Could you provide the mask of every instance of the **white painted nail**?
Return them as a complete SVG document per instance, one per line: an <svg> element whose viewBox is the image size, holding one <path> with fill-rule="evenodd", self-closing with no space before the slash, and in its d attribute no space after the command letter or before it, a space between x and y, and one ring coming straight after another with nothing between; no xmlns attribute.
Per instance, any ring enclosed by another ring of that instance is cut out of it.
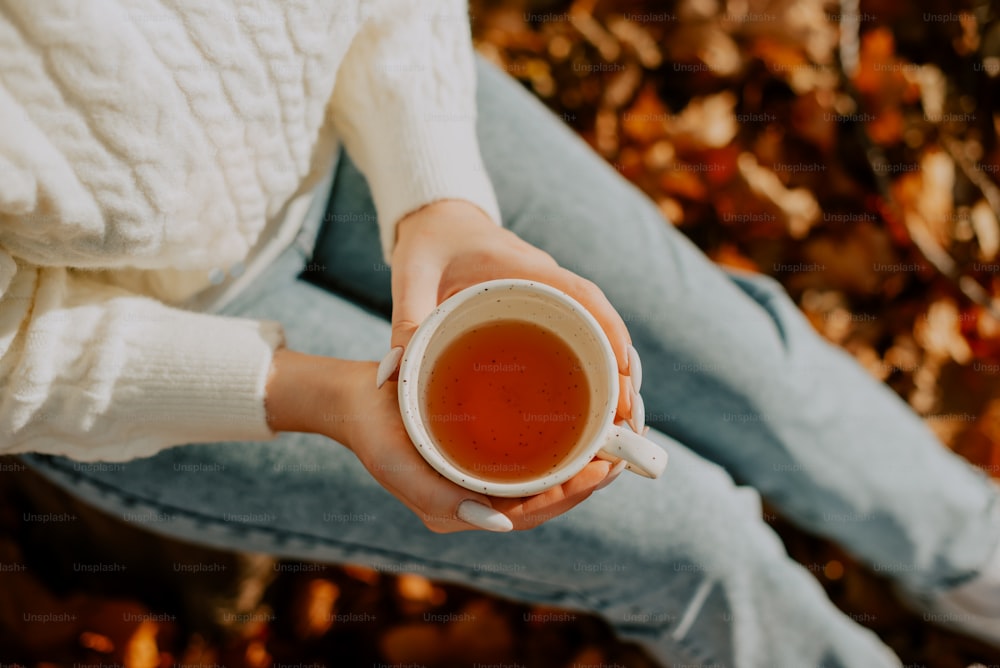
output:
<svg viewBox="0 0 1000 668"><path fill-rule="evenodd" d="M605 488L617 479L625 469L628 463L626 460L622 459L617 462L609 471L605 479L594 488L595 492Z"/></svg>
<svg viewBox="0 0 1000 668"><path fill-rule="evenodd" d="M641 390L643 376L642 365L637 351L630 343L627 348L628 352L629 370L630 379L633 387L637 393Z"/></svg>
<svg viewBox="0 0 1000 668"><path fill-rule="evenodd" d="M632 388L631 393L631 416L628 422L629 425L635 433L642 434L645 427L645 409L644 402L640 394Z"/></svg>
<svg viewBox="0 0 1000 668"><path fill-rule="evenodd" d="M459 504L457 511L458 519L486 530L496 532L508 532L513 530L513 523L506 515L492 508L473 500L465 500Z"/></svg>
<svg viewBox="0 0 1000 668"><path fill-rule="evenodd" d="M395 373L399 366L404 350L403 346L395 346L381 359L377 370L376 383L376 387L379 388Z"/></svg>

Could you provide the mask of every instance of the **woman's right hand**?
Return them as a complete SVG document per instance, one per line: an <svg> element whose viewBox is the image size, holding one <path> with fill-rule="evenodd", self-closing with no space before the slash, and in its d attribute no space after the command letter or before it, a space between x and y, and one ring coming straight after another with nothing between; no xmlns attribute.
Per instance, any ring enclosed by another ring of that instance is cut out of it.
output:
<svg viewBox="0 0 1000 668"><path fill-rule="evenodd" d="M278 349L266 390L270 426L276 431L299 431L321 433L350 448L373 477L421 519L432 532L447 533L475 529L498 531L530 529L567 511L587 498L608 478L611 465L603 460L592 461L584 470L562 485L535 496L520 498L487 497L458 486L437 473L421 456L410 440L400 415L395 381L376 388L377 363L356 362L319 357Z"/></svg>

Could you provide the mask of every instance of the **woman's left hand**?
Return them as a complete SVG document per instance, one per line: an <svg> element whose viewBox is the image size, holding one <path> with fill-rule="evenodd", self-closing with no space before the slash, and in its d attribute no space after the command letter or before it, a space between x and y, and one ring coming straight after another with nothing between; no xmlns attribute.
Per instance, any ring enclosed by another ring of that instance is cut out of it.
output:
<svg viewBox="0 0 1000 668"><path fill-rule="evenodd" d="M644 426L644 413L638 393L641 376L638 360L625 324L603 293L594 283L558 265L550 255L526 242L513 233L497 225L483 212L472 204L456 200L444 200L426 206L406 216L398 223L396 244L392 256L392 320L391 349L379 369L378 380L380 384L395 374L404 349L420 323L445 299L466 287L485 281L504 278L516 278L539 281L561 290L580 302L597 320L606 334L616 357L621 388L617 414L641 434Z"/></svg>

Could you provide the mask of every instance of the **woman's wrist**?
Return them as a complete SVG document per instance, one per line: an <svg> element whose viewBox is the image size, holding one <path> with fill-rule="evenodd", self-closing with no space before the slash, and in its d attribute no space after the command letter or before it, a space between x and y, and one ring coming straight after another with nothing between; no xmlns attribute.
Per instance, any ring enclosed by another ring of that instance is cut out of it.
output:
<svg viewBox="0 0 1000 668"><path fill-rule="evenodd" d="M344 426L348 423L347 409L351 384L365 363L307 354L281 347L274 352L266 387L265 404L268 424L272 431L320 433L344 443Z"/></svg>
<svg viewBox="0 0 1000 668"><path fill-rule="evenodd" d="M464 200L448 200L435 201L411 213L400 219L396 226L396 247L407 237L421 232L430 230L443 224L456 223L466 226L486 225L493 228L497 227L496 223L481 209L475 205Z"/></svg>

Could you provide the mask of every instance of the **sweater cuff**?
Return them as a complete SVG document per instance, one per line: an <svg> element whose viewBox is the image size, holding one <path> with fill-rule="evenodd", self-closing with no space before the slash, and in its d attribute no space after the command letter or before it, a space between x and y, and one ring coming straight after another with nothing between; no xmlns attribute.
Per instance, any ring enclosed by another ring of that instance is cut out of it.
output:
<svg viewBox="0 0 1000 668"><path fill-rule="evenodd" d="M265 390L274 350L284 343L283 330L278 322L247 320L186 312L170 311L168 327L161 322L143 322L125 338L127 368L122 379L128 391L116 394L115 417L132 424L121 425L122 459L150 455L165 447L186 443L269 440L276 436L268 426L265 405Z"/></svg>
<svg viewBox="0 0 1000 668"><path fill-rule="evenodd" d="M387 133L374 132L365 137L367 162L378 170L370 179L370 185L380 224L381 243L385 260L389 263L395 242L396 226L400 219L425 205L444 199L464 200L478 207L497 224L501 224L501 214L495 193L479 151L474 115L426 109L403 114L389 114L373 123L376 127L393 128Z"/></svg>

